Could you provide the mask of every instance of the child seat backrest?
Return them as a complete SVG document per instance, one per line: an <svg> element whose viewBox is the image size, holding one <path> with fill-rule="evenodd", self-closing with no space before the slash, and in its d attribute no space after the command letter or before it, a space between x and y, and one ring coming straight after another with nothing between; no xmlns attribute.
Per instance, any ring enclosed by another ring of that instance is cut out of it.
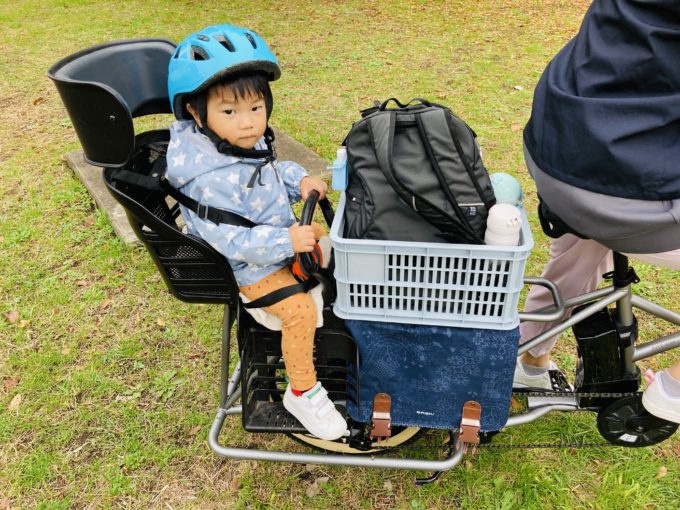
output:
<svg viewBox="0 0 680 510"><path fill-rule="evenodd" d="M48 71L48 75L54 82L70 117L84 151L86 160L95 166L108 167L122 167L131 156L135 145L133 117L159 113L171 113L167 90L168 62L177 46L170 41L159 39L132 39L106 43L88 48L67 57L54 64Z"/></svg>
<svg viewBox="0 0 680 510"><path fill-rule="evenodd" d="M142 240L171 292L182 301L204 303L224 303L235 309L238 302L238 287L229 264L223 256L202 239L182 232L183 224L178 205L163 189L154 189L131 182L129 178L121 178L121 174L129 172L143 177L164 169L165 161L164 155L169 135L167 130L145 132L137 136L137 148L127 165L122 169L107 168L104 172L104 181L112 195L125 208L128 219L137 236Z"/></svg>
<svg viewBox="0 0 680 510"><path fill-rule="evenodd" d="M54 64L47 72L55 83L81 143L87 162L105 168L104 181L111 194L124 208L132 228L146 247L170 291L183 302L220 303L236 308L238 301L238 287L227 260L202 239L183 233L179 207L158 184L152 185L151 175L165 172L165 152L169 138L169 130L150 131L135 135L133 118L144 115L171 112L167 91L167 64L174 51L175 43L157 39L135 39L98 45L76 53Z"/></svg>

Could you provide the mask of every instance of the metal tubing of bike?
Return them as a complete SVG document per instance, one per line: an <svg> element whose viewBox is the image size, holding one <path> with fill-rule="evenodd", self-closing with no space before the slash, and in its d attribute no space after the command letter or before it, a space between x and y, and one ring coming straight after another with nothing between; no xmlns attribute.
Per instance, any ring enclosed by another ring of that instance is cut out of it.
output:
<svg viewBox="0 0 680 510"><path fill-rule="evenodd" d="M633 313L632 296L632 292L631 285L629 284L617 289L627 292L616 303L616 324L625 328L631 327L635 321L635 317ZM635 347L634 345L635 337L632 337L629 344L621 349L622 363L622 368L626 374L630 374L637 373L637 369L635 365L634 355ZM623 257L626 261L627 259Z"/></svg>
<svg viewBox="0 0 680 510"><path fill-rule="evenodd" d="M638 361L649 357L675 348L680 347L680 332L676 332L676 333L654 340L645 343L636 347L633 354L633 360Z"/></svg>
<svg viewBox="0 0 680 510"><path fill-rule="evenodd" d="M221 342L221 352L220 361L221 365L220 370L220 407L224 407L229 395L228 387L229 379L229 365L230 349L231 327L231 313L228 305L224 306L223 318Z"/></svg>
<svg viewBox="0 0 680 510"><path fill-rule="evenodd" d="M637 308L674 324L680 325L680 314L665 308L642 297L633 294L632 299L632 305Z"/></svg>
<svg viewBox="0 0 680 510"><path fill-rule="evenodd" d="M505 428L529 423L539 418L552 411L574 411L578 409L578 405L575 403L573 404L550 404L534 408L521 414L509 417L504 427Z"/></svg>
<svg viewBox="0 0 680 510"><path fill-rule="evenodd" d="M567 310L579 305L597 300L609 295L609 294L614 291L614 286L608 286L583 295L578 296L573 298L564 300L562 313ZM557 319L545 319L551 316L546 314L552 314L556 305L552 304L529 312L521 312L518 314L521 322L527 321L534 322L549 322ZM561 314L558 318L561 318Z"/></svg>
<svg viewBox="0 0 680 510"><path fill-rule="evenodd" d="M374 468L401 469L435 471L446 471L456 466L463 457L463 448L459 446L445 460L399 459L361 455L315 454L307 454L287 452L274 452L244 448L234 448L224 447L219 444L219 434L228 413L223 409L219 409L210 430L208 439L211 449L217 454L224 457L245 460L288 462L306 464L317 464L351 466Z"/></svg>
<svg viewBox="0 0 680 510"><path fill-rule="evenodd" d="M627 327L631 326L634 322L633 308L632 303L632 295L630 285L622 288L619 290L627 290L626 294L618 300L616 309L618 321L622 326Z"/></svg>
<svg viewBox="0 0 680 510"><path fill-rule="evenodd" d="M227 396L230 400L236 388L236 386L240 383L241 371L241 362L242 361L238 360L233 373L229 381L227 389ZM229 407L227 404L219 406L225 408Z"/></svg>
<svg viewBox="0 0 680 510"><path fill-rule="evenodd" d="M546 341L556 334L565 330L596 312L606 307L610 304L622 298L628 294L628 289L622 289L618 290L614 289L606 294L599 300L594 302L585 308L574 314L568 319L556 326L546 331L527 342L523 344L519 347L518 353L521 354Z"/></svg>
<svg viewBox="0 0 680 510"><path fill-rule="evenodd" d="M524 284L533 285L540 285L547 289L551 294L553 298L553 304L535 311L519 313L520 321L527 321L548 322L560 319L564 313L565 306L560 295L557 287L552 281L538 277L524 277Z"/></svg>

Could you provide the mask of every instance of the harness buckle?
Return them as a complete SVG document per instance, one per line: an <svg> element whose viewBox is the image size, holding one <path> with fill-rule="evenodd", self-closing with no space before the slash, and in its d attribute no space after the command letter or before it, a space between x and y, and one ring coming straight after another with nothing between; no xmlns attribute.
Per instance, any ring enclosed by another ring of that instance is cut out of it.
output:
<svg viewBox="0 0 680 510"><path fill-rule="evenodd" d="M197 207L196 213L200 219L206 220L208 217L209 206L199 203Z"/></svg>

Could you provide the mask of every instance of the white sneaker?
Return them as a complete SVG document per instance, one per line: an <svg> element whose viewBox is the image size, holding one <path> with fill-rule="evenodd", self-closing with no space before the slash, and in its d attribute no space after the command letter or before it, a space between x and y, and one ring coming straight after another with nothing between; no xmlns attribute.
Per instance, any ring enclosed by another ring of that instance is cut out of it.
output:
<svg viewBox="0 0 680 510"><path fill-rule="evenodd" d="M549 366L542 374L531 375L526 372L524 368L524 364L518 359L516 364L513 382L513 388L519 388L531 390L560 391L568 392L573 391L573 386L569 384L564 374L562 373L554 362L550 361Z"/></svg>
<svg viewBox="0 0 680 510"><path fill-rule="evenodd" d="M642 403L644 407L650 414L671 422L680 423L680 397L675 397L668 394L663 385L664 378L661 374L657 374L653 382L647 388L643 394L642 399Z"/></svg>
<svg viewBox="0 0 680 510"><path fill-rule="evenodd" d="M312 388L300 396L296 396L288 384L283 400L283 404L286 410L296 418L312 434L324 440L334 440L342 437L347 429L347 424L330 399L327 392L318 381Z"/></svg>

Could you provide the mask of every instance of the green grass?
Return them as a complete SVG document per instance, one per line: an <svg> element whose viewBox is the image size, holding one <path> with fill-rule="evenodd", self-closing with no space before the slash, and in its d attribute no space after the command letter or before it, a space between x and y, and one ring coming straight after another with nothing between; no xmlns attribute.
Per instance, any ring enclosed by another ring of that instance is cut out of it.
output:
<svg viewBox="0 0 680 510"><path fill-rule="evenodd" d="M274 84L275 108L272 123L329 160L359 112L378 98L423 96L449 105L478 132L489 170L510 172L523 182L529 210L535 210L536 196L523 165L520 126L528 119L533 88L548 59L575 33L588 2L555 0L348 2L245 2L27 0L0 3L0 197L0 312L8 315L0 318L0 509L153 508L394 508L414 510L436 508L640 508L677 509L680 498L680 444L677 438L649 449L481 450L429 487L415 488L411 472L228 461L211 454L206 439L218 398L220 311L216 306L185 305L170 296L144 249L124 246L62 159L80 145L46 71L55 60L95 43L130 37L163 37L176 41L204 25L226 22L248 26L262 34L280 58L284 77ZM503 442L598 441L593 414L554 415L508 432ZM641 293L677 310L678 274L641 265ZM234 419L223 433L224 443L305 450L286 438L248 435ZM532 215L536 245L527 273L538 274L547 257L547 243ZM641 314L642 338L666 333L668 327ZM556 355L566 368L574 368L573 344L566 338ZM673 357L664 355L642 366L669 366ZM144 129L168 123L164 116L141 122ZM319 493L310 497L306 491L320 478ZM662 466L669 474L655 478Z"/></svg>

